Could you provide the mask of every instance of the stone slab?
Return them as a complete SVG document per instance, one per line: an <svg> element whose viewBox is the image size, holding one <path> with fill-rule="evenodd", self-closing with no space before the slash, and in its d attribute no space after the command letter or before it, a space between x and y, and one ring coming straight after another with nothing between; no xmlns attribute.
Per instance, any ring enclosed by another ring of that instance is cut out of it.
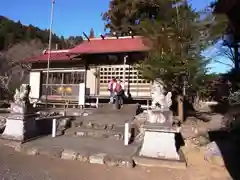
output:
<svg viewBox="0 0 240 180"><path fill-rule="evenodd" d="M38 148L39 154L40 155L46 156L52 158L61 158L62 154L62 153L64 150L64 148L56 146L49 146L45 147L38 145L40 146L31 145L31 147L35 147ZM24 143L23 146L24 148Z"/></svg>
<svg viewBox="0 0 240 180"><path fill-rule="evenodd" d="M132 157L116 156L111 156L107 155L104 160L106 165L110 167L123 167L132 168L134 167L134 163Z"/></svg>
<svg viewBox="0 0 240 180"><path fill-rule="evenodd" d="M89 162L93 164L104 164L105 162L104 163L105 156L108 154L102 153L98 153L100 154L96 154L89 156Z"/></svg>
<svg viewBox="0 0 240 180"><path fill-rule="evenodd" d="M155 123L157 124L151 124L147 123L143 125L140 127L144 129L142 130L147 130L151 131L160 132L179 133L181 131L181 127L167 125L161 124Z"/></svg>
<svg viewBox="0 0 240 180"><path fill-rule="evenodd" d="M67 160L73 160L90 163L99 164L104 164L108 166L128 167L133 167L133 163L132 158L136 152L139 146L135 145L124 146L123 141L115 140L111 139L97 138L91 138L85 137L79 138L63 136L58 137L54 138L48 136L21 144L17 151L32 155L42 155L47 156L53 158L59 158Z"/></svg>
<svg viewBox="0 0 240 180"><path fill-rule="evenodd" d="M134 156L133 159L136 164L136 165L140 166L149 167L154 167L156 168L161 167L177 169L186 169L187 167L187 166L186 162L180 161L174 161L163 159L147 158L146 157Z"/></svg>
<svg viewBox="0 0 240 180"><path fill-rule="evenodd" d="M27 116L29 115L17 114L19 115L13 114L15 115L10 115L10 116L6 118L6 126L3 132L2 137L2 138L7 139L19 141L24 141L37 135L38 133L36 125L35 118L37 116L31 115Z"/></svg>
<svg viewBox="0 0 240 180"><path fill-rule="evenodd" d="M121 128L121 129L114 131L116 130L112 130L104 129L105 130L97 129L92 129L80 127L75 127L77 128L73 128L67 129L64 133L64 135L69 136L84 137L82 136L86 137L86 136L98 138L109 138L119 140L123 140L124 134L124 127Z"/></svg>
<svg viewBox="0 0 240 180"><path fill-rule="evenodd" d="M139 153L139 156L141 156L153 158L159 158L170 159L179 160L180 158L179 156L176 148L175 133L159 132L150 131L146 131L145 130L143 143L141 149Z"/></svg>
<svg viewBox="0 0 240 180"><path fill-rule="evenodd" d="M76 160L77 160L81 162L85 163L89 162L89 153L86 151L78 151L78 156Z"/></svg>
<svg viewBox="0 0 240 180"><path fill-rule="evenodd" d="M7 119L6 124L5 130L4 131L2 135L3 138L16 140L20 141L24 139L24 123L26 123L22 120L15 120Z"/></svg>
<svg viewBox="0 0 240 180"><path fill-rule="evenodd" d="M135 115L136 115L136 105L127 105L125 106L119 110L114 110L111 108L105 107L107 108L100 108L93 111L92 114L90 114L87 116L76 117L76 120L72 122L72 126L75 127L90 127L94 128L99 129L113 128L114 126L123 125L126 121L133 120Z"/></svg>
<svg viewBox="0 0 240 180"><path fill-rule="evenodd" d="M39 155L39 151L38 148L34 147L30 147L26 149L26 154L30 155L35 156Z"/></svg>
<svg viewBox="0 0 240 180"><path fill-rule="evenodd" d="M138 166L149 167L161 167L177 169L186 169L187 167L187 162L185 158L184 154L181 148L178 150L179 158L180 156L179 160L169 159L155 158L139 156L141 148L140 146L139 149L138 149L133 157L133 159L134 163Z"/></svg>
<svg viewBox="0 0 240 180"><path fill-rule="evenodd" d="M61 158L67 160L76 160L78 157L78 152L75 151L70 149L64 149L61 155Z"/></svg>

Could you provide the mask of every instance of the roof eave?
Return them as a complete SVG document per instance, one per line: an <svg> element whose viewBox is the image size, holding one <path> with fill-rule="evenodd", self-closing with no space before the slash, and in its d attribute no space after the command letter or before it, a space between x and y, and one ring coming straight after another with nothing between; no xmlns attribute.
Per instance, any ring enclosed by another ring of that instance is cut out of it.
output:
<svg viewBox="0 0 240 180"><path fill-rule="evenodd" d="M115 53L113 54L118 53L126 53L137 52L141 53L142 52L147 52L151 49L149 48L145 48L147 49L135 50L121 51L115 51L101 52L96 52L98 51L92 52L80 52L82 53L76 52L69 52L72 54L79 54L83 55L96 54L110 54Z"/></svg>

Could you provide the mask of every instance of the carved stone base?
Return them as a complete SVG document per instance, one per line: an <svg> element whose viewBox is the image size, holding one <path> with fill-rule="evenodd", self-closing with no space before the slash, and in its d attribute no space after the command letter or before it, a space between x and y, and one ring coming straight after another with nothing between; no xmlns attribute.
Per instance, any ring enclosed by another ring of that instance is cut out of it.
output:
<svg viewBox="0 0 240 180"><path fill-rule="evenodd" d="M150 123L157 123L164 124L162 123L172 125L173 123L173 115L172 111L168 110L160 109L151 109L153 110L148 110L148 116L147 121Z"/></svg>
<svg viewBox="0 0 240 180"><path fill-rule="evenodd" d="M150 158L168 159L173 160L180 160L179 154L178 154L176 146L175 137L175 133L169 132L159 132L149 131L145 131L144 136L142 147L139 153L139 156L142 156Z"/></svg>
<svg viewBox="0 0 240 180"><path fill-rule="evenodd" d="M7 139L20 141L24 141L37 135L38 134L35 122L35 116L26 115L22 115L18 114L20 115L12 115L6 119L6 126L4 131L2 135L2 138Z"/></svg>

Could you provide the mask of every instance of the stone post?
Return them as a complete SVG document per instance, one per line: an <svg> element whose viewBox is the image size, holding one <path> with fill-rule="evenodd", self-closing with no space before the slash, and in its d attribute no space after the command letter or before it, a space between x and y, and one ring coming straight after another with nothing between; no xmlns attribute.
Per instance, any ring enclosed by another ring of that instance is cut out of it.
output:
<svg viewBox="0 0 240 180"><path fill-rule="evenodd" d="M19 106L19 105L12 103L11 105L11 109L13 109L13 110L7 118L6 121L6 126L4 131L2 135L2 138L7 139L20 141L22 142L37 135L37 131L35 122L36 114L30 113L27 112L27 108Z"/></svg>
<svg viewBox="0 0 240 180"><path fill-rule="evenodd" d="M20 87L20 91L16 89L16 92L14 96L15 101L11 104L11 110L10 114L6 119L6 126L2 135L3 138L7 139L20 141L22 142L37 135L38 133L36 128L35 119L37 115L34 112L34 110L32 106L29 101L29 97L30 87L29 85L23 85Z"/></svg>

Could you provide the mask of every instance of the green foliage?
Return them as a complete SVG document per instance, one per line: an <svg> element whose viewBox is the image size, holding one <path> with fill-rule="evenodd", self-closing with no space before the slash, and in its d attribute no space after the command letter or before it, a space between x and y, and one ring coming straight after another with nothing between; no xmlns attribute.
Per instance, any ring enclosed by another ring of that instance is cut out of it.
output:
<svg viewBox="0 0 240 180"><path fill-rule="evenodd" d="M133 30L135 34L139 34L140 27L139 24L146 19L153 19L158 15L159 11L159 5L155 4L155 0L111 0L110 2L110 6L108 10L108 11L103 14L103 19L106 23L105 27L110 30L111 33L115 32L120 35L129 35L129 27ZM171 5L170 4L166 4L164 0L161 0L160 4L163 9L168 9L167 5ZM180 0L176 0L177 3Z"/></svg>
<svg viewBox="0 0 240 180"><path fill-rule="evenodd" d="M15 22L6 18L7 17L0 16L0 91L4 93L4 97L7 93L10 97L15 89L19 87L27 78L27 74L30 68L29 64L22 63L21 59L22 60L28 58L32 56L39 55L44 49L48 48L49 36L49 30L42 30L38 28L31 25L28 26L22 25L20 21ZM54 49L56 43L60 49L73 47L77 44L81 43L84 39L80 36L71 36L66 39L63 36L59 37L55 34L52 34L52 48ZM2 96L0 98L3 98L3 94Z"/></svg>
<svg viewBox="0 0 240 180"><path fill-rule="evenodd" d="M95 36L94 29L92 27L89 34L89 38L94 38Z"/></svg>
<svg viewBox="0 0 240 180"><path fill-rule="evenodd" d="M31 25L28 26L22 25L20 21L16 22L13 21L3 16L0 16L0 51L6 50L14 45L14 44L19 43L23 41L28 41L36 39L42 40L40 41L47 46L49 39L49 30L42 30L38 28ZM58 37L57 35L53 33L52 38L53 49L54 48L55 48L54 44L58 44L60 49L69 48L83 41L83 39L81 36L73 37L73 36L66 39L62 37Z"/></svg>
<svg viewBox="0 0 240 180"><path fill-rule="evenodd" d="M82 41L83 43L83 39L82 36L70 36L69 38L64 40L64 43L66 44L64 44L66 48L72 48L81 43Z"/></svg>
<svg viewBox="0 0 240 180"><path fill-rule="evenodd" d="M215 13L215 8L218 1L219 0L213 0L208 7L204 13L206 14L205 20L206 19L208 20L206 24L208 26L206 26L212 41L215 43L216 42L222 39L223 34L227 31L227 29L229 26L229 22L228 18L226 14L220 14L216 12Z"/></svg>
<svg viewBox="0 0 240 180"><path fill-rule="evenodd" d="M182 92L183 86L191 88L198 89L197 79L201 79L206 73L206 66L209 61L202 56L201 53L206 47L207 41L201 30L201 21L199 13L194 11L189 4L185 2L181 3L173 3L173 1L166 0L165 5L160 1L156 0L154 6L159 8L160 13L155 16L155 19L146 19L140 23L141 29L141 33L152 48L152 49L144 61L138 66L140 71L142 72L144 76L152 80L156 78L161 78L167 89L176 91L180 93Z"/></svg>
<svg viewBox="0 0 240 180"><path fill-rule="evenodd" d="M239 90L240 88L240 70L238 69L232 68L232 69L223 75L225 79L229 81L232 85L232 90L233 92Z"/></svg>
<svg viewBox="0 0 240 180"><path fill-rule="evenodd" d="M215 98L216 89L215 82L219 77L219 75L217 74L201 74L197 76L196 76L193 82L193 89L198 93L198 97L203 100L203 99L206 100L206 99L211 100Z"/></svg>
<svg viewBox="0 0 240 180"><path fill-rule="evenodd" d="M116 32L121 35L127 35L129 31L129 28L133 30L135 34L141 35L145 37L145 43L151 47L151 49L144 61L143 61L136 65L146 79L153 80L160 77L167 89L182 92L183 86L197 90L203 89L198 81L203 79L207 71L206 66L210 60L204 58L201 54L209 45L209 32L206 33L207 28L208 16L206 18L202 18L202 12L195 12L186 1L178 0L174 1L170 0L142 0L138 1L126 0L112 0L110 3L110 8L103 16L103 18L106 22L106 28L110 28L110 32Z"/></svg>

